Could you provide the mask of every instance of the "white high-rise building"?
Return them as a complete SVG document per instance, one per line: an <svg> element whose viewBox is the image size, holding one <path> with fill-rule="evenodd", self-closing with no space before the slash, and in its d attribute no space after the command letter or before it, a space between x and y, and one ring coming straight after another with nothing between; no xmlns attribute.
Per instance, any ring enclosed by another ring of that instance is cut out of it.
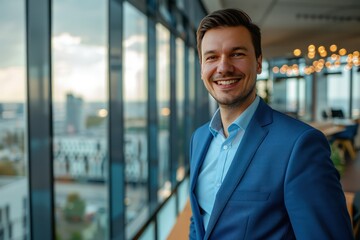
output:
<svg viewBox="0 0 360 240"><path fill-rule="evenodd" d="M0 240L21 239L27 239L24 237L28 236L28 193L27 195L28 184L25 177L8 177L0 176Z"/></svg>

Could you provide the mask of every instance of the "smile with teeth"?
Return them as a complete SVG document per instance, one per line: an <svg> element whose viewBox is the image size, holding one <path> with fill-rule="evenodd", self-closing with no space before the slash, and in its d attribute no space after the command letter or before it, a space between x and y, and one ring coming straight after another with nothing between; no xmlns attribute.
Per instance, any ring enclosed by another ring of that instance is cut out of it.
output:
<svg viewBox="0 0 360 240"><path fill-rule="evenodd" d="M232 84L236 82L238 82L238 80L221 80L220 82L220 80L216 82L218 85L228 85Z"/></svg>

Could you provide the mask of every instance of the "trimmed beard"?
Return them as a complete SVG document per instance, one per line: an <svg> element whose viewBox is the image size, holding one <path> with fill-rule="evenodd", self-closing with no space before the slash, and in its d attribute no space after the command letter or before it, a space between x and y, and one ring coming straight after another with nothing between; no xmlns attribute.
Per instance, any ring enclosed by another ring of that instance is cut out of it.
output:
<svg viewBox="0 0 360 240"><path fill-rule="evenodd" d="M237 98L233 101L231 103L221 102L216 98L212 95L212 96L217 102L220 106L225 106L229 108L236 108L242 105L254 92L256 88L256 80L255 80L252 86L250 91L247 92L245 96L241 96Z"/></svg>

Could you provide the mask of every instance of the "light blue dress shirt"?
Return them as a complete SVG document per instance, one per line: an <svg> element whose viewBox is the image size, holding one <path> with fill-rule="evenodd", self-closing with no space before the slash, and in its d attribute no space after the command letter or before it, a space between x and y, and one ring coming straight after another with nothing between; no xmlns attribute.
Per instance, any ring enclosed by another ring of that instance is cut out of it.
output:
<svg viewBox="0 0 360 240"><path fill-rule="evenodd" d="M196 186L196 196L202 212L204 228L206 229L208 224L215 200L216 195L222 183L233 160L236 152L240 144L247 127L259 103L259 97L257 96L255 100L228 128L229 135L227 139L224 135L219 108L215 113L211 120L209 127L210 132L212 133L214 137L210 145L199 175Z"/></svg>

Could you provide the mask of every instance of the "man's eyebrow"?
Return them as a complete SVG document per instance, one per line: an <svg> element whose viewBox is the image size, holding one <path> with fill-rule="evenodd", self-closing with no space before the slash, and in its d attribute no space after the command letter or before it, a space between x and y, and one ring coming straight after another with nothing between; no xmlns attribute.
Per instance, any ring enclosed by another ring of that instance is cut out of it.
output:
<svg viewBox="0 0 360 240"><path fill-rule="evenodd" d="M233 51L241 50L245 51L249 51L247 50L249 49L243 46L239 46L237 47L233 47L232 50Z"/></svg>
<svg viewBox="0 0 360 240"><path fill-rule="evenodd" d="M206 55L213 54L217 51L213 50L209 50L203 53L203 55Z"/></svg>
<svg viewBox="0 0 360 240"><path fill-rule="evenodd" d="M234 47L230 50L233 51L239 51L237 50L245 51L249 51L247 47L243 46L236 46L238 47ZM203 54L204 56L207 55L216 53L216 51L214 50L207 50L209 51L205 51Z"/></svg>

